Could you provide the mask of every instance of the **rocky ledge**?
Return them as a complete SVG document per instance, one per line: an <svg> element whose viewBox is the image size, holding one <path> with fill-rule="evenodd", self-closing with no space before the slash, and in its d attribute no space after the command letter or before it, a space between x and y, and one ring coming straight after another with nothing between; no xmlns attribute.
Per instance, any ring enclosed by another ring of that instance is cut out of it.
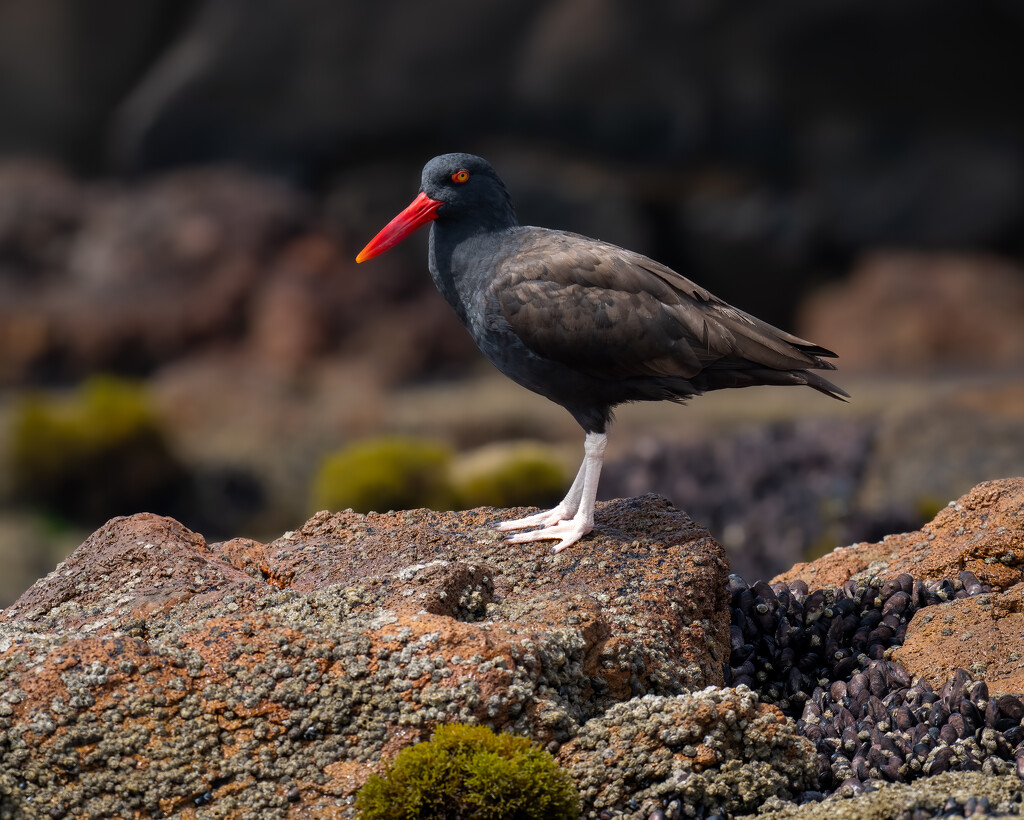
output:
<svg viewBox="0 0 1024 820"><path fill-rule="evenodd" d="M595 535L556 557L543 544L508 547L491 527L509 511L321 513L269 545L243 539L211 544L171 519L144 514L112 520L0 616L0 817L350 817L354 793L374 768L445 721L469 721L528 735L544 744L575 776L586 817L666 818L767 811L793 816L930 817L936 814L1021 813L1024 736L1020 653L1024 643L1024 478L981 484L921 531L848 547L766 584L729 577L723 551L704 529L654 495L599 505Z"/></svg>

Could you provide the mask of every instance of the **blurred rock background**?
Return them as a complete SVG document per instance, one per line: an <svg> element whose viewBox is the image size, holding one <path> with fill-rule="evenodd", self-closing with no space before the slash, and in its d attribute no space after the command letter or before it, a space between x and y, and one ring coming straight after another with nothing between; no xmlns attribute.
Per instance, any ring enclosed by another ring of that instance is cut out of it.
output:
<svg viewBox="0 0 1024 820"><path fill-rule="evenodd" d="M623 3L614 1L373 3L314 0L100 0L0 3L0 566L0 606L9 601L108 516L142 511L173 515L209 537L272 537L305 519L317 499L340 498L320 467L333 452L400 434L440 448L440 461L401 463L382 497L522 504L524 482L547 500L552 468L572 472L582 435L564 411L504 381L481 358L428 279L423 235L367 265L354 265L356 251L415 194L421 165L436 153L462 149L489 157L513 192L523 222L580 231L653 255L743 308L836 350L851 404L841 406L810 392L764 388L703 397L690 407L638 406L620 411L601 496L660 491L709 527L730 550L734 569L750 579L769 576L816 551L916 526L979 480L1024 473L1024 114L1016 101L1024 74L1024 10L1013 0L958 4L865 2Z"/></svg>

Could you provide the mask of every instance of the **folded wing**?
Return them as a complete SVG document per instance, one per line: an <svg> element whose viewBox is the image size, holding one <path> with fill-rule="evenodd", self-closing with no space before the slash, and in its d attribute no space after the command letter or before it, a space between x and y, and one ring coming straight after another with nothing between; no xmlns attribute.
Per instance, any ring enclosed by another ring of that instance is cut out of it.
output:
<svg viewBox="0 0 1024 820"><path fill-rule="evenodd" d="M832 352L772 326L728 304L672 270L644 256L609 244L568 233L530 229L513 255L504 261L488 292L497 305L496 313L532 352L597 378L618 380L651 377L688 379L702 390L749 384L805 383L836 397L846 394L807 369L835 369L820 357L835 357Z"/></svg>

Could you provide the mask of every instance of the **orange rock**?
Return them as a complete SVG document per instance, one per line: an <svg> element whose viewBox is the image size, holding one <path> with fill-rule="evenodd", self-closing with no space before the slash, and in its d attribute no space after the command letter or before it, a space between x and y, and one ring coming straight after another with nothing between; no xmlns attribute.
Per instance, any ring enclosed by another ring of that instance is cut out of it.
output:
<svg viewBox="0 0 1024 820"><path fill-rule="evenodd" d="M976 677L986 679L991 693L1024 693L1024 582L1001 593L985 594L948 602L918 613L909 625L903 646L895 651L894 656L915 677L926 677L936 689L945 683L958 668L966 669Z"/></svg>
<svg viewBox="0 0 1024 820"><path fill-rule="evenodd" d="M225 816L262 815L288 806L288 816L345 816L352 794L376 766L445 721L473 721L529 735L542 742L568 740L582 722L617 703L646 693L667 695L720 682L729 644L725 554L706 532L659 497L649 496L599 505L595 535L556 557L545 544L510 547L494 531L492 522L511 513L486 509L451 514L421 510L380 515L318 513L300 529L266 545L243 539L212 545L174 520L146 514L112 520L0 616L0 664L5 676L0 701L0 729L11 742L0 744L0 772L17 768L24 784L12 793L41 811L118 816L187 813L214 801Z"/></svg>
<svg viewBox="0 0 1024 820"><path fill-rule="evenodd" d="M1018 266L1009 260L988 254L962 254L942 252L887 251L865 254L845 281L827 285L802 305L798 331L807 338L826 338L833 349L842 352L843 370L905 371L947 367L1016 367L1024 355L1024 325L1019 318L1024 298L1024 279Z"/></svg>
<svg viewBox="0 0 1024 820"><path fill-rule="evenodd" d="M993 586L994 592L954 600L918 611L908 625L903 646L893 654L914 677L926 677L934 687L941 687L959 667L986 681L992 691L1012 693L1024 692L1024 485L1024 477L983 482L944 509L919 531L888 536L882 542L857 544L837 550L813 562L798 565L773 579L782 582L803 579L812 588L843 584L847 579L876 576L888 579L905 572L922 582L956 578L964 569L974 573L982 583Z"/></svg>
<svg viewBox="0 0 1024 820"><path fill-rule="evenodd" d="M1009 478L980 483L958 500L940 511L931 522L918 531L888 536L878 543L861 543L838 549L810 563L801 563L774 578L772 582L806 581L811 589L840 584L851 578L874 576L890 578L905 572L923 582L955 577L964 570L972 571L981 582L1003 590L1024 580L1024 478Z"/></svg>

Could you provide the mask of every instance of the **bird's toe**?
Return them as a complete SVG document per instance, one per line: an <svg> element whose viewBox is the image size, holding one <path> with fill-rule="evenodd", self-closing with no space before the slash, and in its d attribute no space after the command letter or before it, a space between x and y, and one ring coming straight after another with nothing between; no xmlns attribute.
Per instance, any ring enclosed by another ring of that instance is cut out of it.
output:
<svg viewBox="0 0 1024 820"><path fill-rule="evenodd" d="M592 526L585 522L574 519L563 520L535 531L516 533L507 539L507 543L526 543L544 540L559 540L552 550L556 554L579 541L585 535L592 530Z"/></svg>
<svg viewBox="0 0 1024 820"><path fill-rule="evenodd" d="M522 518L499 523L495 527L500 531L505 531L538 527L544 528L556 525L571 515L561 506Z"/></svg>

